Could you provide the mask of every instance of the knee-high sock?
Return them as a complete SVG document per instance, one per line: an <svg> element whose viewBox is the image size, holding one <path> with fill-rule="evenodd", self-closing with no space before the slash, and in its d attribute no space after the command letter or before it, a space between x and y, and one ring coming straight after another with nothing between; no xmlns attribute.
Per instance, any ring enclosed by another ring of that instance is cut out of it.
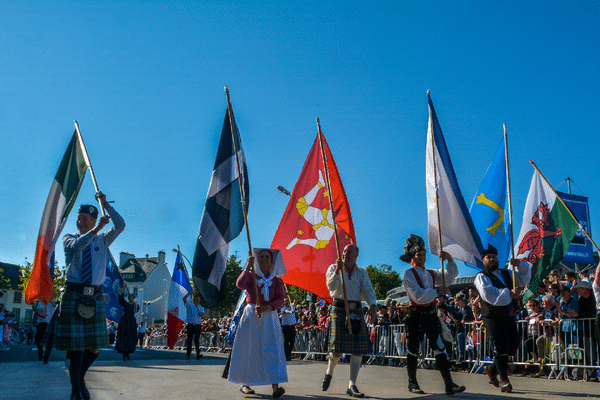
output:
<svg viewBox="0 0 600 400"><path fill-rule="evenodd" d="M328 366L326 372L327 375L333 375L333 370L334 372L335 367L339 361L340 357L337 357L332 353L329 354Z"/></svg>
<svg viewBox="0 0 600 400"><path fill-rule="evenodd" d="M408 378L409 388L416 387L418 387L417 374L418 358L414 355L409 353L407 356L407 372Z"/></svg>
<svg viewBox="0 0 600 400"><path fill-rule="evenodd" d="M436 363L442 377L447 388L453 386L454 384L452 380L446 353L440 353L435 355Z"/></svg>
<svg viewBox="0 0 600 400"><path fill-rule="evenodd" d="M72 387L72 393L79 393L81 389L80 385L82 364L82 351L72 350L67 351L67 356L70 360L69 371L69 375Z"/></svg>
<svg viewBox="0 0 600 400"><path fill-rule="evenodd" d="M81 375L80 380L83 381L86 373L92 364L97 358L99 354L99 353L94 354L89 350L85 350L83 353L82 359L81 370Z"/></svg>
<svg viewBox="0 0 600 400"><path fill-rule="evenodd" d="M351 357L350 366L350 377L349 386L356 385L356 383L362 361L362 356L360 355L354 355Z"/></svg>

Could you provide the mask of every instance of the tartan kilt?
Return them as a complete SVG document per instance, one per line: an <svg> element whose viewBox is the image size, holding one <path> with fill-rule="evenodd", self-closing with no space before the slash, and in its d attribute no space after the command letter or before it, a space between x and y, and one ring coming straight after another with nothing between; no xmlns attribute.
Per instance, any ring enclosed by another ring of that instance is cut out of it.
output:
<svg viewBox="0 0 600 400"><path fill-rule="evenodd" d="M361 327L359 332L354 332L351 336L346 328L346 315L344 307L331 306L328 345L328 351L333 353L360 354L364 355L372 353L372 345L367 331L367 327L364 318L364 313L362 309L350 310L350 314L358 316L361 322Z"/></svg>
<svg viewBox="0 0 600 400"><path fill-rule="evenodd" d="M59 350L76 350L97 349L108 346L108 338L105 311L105 304L102 292L95 295L96 312L93 318L87 320L80 317L77 313L77 298L80 294L70 291L66 291L62 296L60 308L55 329L54 347Z"/></svg>

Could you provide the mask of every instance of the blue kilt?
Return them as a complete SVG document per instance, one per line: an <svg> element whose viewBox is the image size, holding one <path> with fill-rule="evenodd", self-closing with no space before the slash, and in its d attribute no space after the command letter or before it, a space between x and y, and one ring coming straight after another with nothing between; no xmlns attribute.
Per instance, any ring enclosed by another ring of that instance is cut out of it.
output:
<svg viewBox="0 0 600 400"><path fill-rule="evenodd" d="M346 313L343 307L330 306L330 319L328 343L328 351L333 353L360 354L364 355L372 353L372 347L364 318L364 313L361 307L350 311L351 316L358 317L361 322L359 332L353 331L351 336L346 326Z"/></svg>
<svg viewBox="0 0 600 400"><path fill-rule="evenodd" d="M105 304L102 292L94 295L96 313L91 319L83 319L77 313L77 299L80 294L70 291L66 291L62 296L60 308L55 330L54 347L59 350L76 350L97 349L108 346L108 338L105 311Z"/></svg>

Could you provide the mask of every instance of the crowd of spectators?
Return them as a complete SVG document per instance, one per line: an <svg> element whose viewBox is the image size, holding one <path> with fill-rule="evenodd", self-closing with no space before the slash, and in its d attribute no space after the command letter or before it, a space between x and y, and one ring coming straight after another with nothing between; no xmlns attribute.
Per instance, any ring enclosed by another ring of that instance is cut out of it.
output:
<svg viewBox="0 0 600 400"><path fill-rule="evenodd" d="M6 310L5 309L4 304L0 304L0 349L8 349L11 344L26 344L30 345L34 343L36 331L35 327L30 325L20 324L14 314Z"/></svg>

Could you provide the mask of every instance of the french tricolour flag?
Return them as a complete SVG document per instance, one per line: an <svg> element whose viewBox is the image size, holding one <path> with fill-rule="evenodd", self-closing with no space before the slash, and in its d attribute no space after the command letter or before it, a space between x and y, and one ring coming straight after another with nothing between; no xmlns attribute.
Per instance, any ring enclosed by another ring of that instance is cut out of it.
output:
<svg viewBox="0 0 600 400"><path fill-rule="evenodd" d="M183 297L192 290L190 282L186 272L185 267L182 261L181 253L179 250L177 255L169 293L169 298L167 322L168 330L168 347L172 349L175 345L184 323L186 319L187 313Z"/></svg>

